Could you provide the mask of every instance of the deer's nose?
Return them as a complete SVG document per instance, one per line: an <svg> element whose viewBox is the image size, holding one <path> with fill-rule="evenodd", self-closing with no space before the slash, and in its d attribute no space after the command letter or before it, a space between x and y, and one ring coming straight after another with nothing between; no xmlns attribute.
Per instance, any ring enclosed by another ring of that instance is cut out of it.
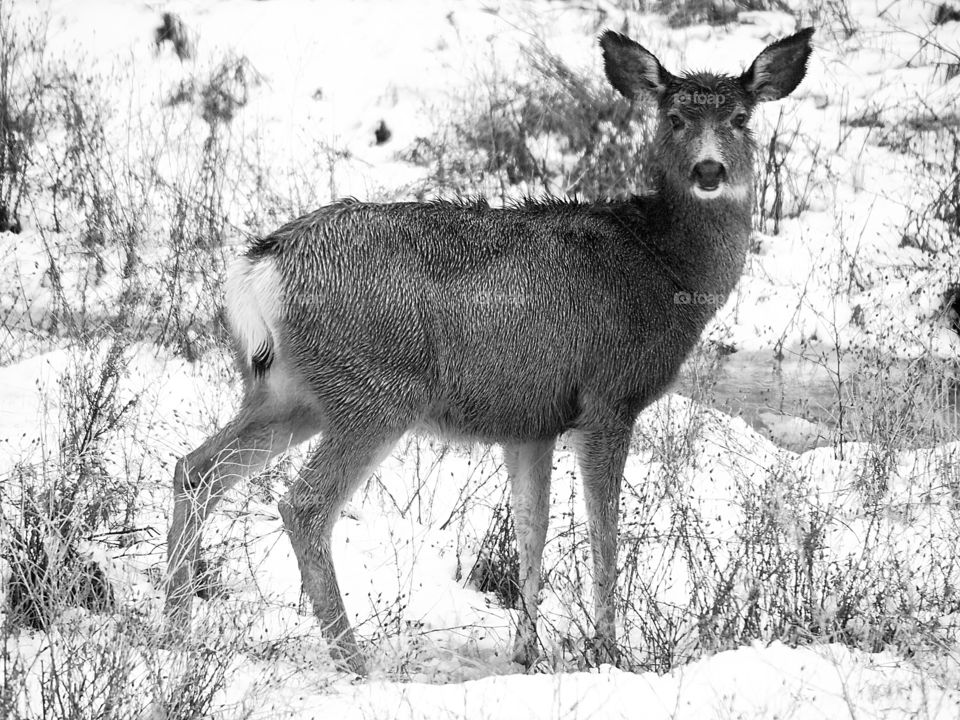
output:
<svg viewBox="0 0 960 720"><path fill-rule="evenodd" d="M696 164L693 169L693 178L701 189L709 191L717 188L725 175L725 170L722 164L714 160L704 160Z"/></svg>

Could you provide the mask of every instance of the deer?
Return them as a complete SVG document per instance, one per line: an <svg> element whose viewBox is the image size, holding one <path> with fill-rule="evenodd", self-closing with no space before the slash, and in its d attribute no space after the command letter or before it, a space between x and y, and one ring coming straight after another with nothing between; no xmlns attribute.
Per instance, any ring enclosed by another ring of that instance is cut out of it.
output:
<svg viewBox="0 0 960 720"><path fill-rule="evenodd" d="M536 627L541 565L548 523L552 458L557 439L566 432L575 448L585 502L592 558L594 626L589 648L598 662L618 662L615 610L620 489L636 417L667 390L706 326L739 282L747 256L754 203L754 140L748 123L758 103L784 99L806 75L813 27L767 45L739 77L698 71L674 76L646 47L610 29L599 38L607 80L627 101L651 101L657 116L649 162L652 191L626 198L589 202L549 197L493 208L483 200L379 203L345 200L326 205L254 241L227 269L225 311L243 384L243 398L233 419L175 465L173 511L169 530L165 614L169 628L189 627L203 523L227 491L292 446L318 437L278 508L308 595L337 667L364 676L367 664L347 617L331 554L331 532L349 498L407 432L424 432L502 446L519 556L520 609L512 658L530 668L542 655Z"/></svg>

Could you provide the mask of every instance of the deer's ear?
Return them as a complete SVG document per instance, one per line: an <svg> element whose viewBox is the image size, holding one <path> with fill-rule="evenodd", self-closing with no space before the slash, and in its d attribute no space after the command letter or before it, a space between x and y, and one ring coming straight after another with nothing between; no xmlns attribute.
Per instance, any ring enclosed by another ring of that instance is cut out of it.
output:
<svg viewBox="0 0 960 720"><path fill-rule="evenodd" d="M811 40L815 28L809 27L770 45L761 52L740 78L741 85L754 102L778 100L790 94L799 84L805 75L808 61L812 51Z"/></svg>
<svg viewBox="0 0 960 720"><path fill-rule="evenodd" d="M600 38L600 44L602 49L606 76L613 87L625 97L632 100L644 95L659 100L663 96L672 77L662 66L655 56L639 44L622 34L607 29Z"/></svg>

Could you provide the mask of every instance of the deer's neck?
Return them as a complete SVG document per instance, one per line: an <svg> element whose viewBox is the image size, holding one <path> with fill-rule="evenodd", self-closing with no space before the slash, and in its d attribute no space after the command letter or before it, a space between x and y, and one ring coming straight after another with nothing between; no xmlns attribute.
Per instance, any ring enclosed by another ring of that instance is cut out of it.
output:
<svg viewBox="0 0 960 720"><path fill-rule="evenodd" d="M664 189L657 193L659 220L657 238L660 252L675 274L675 280L682 290L692 293L703 293L716 296L721 304L735 286L742 272L749 243L753 194L751 182L748 190L739 194L733 193L713 199L699 199L687 190L677 192Z"/></svg>

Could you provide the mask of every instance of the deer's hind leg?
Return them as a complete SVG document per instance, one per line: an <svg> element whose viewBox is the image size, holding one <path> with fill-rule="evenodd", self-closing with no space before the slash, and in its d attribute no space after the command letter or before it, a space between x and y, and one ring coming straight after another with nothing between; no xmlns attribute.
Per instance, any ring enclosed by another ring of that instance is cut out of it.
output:
<svg viewBox="0 0 960 720"><path fill-rule="evenodd" d="M219 431L190 453L177 462L174 475L174 506L168 537L168 563L165 613L171 630L182 632L188 626L195 587L195 573L200 553L202 523L213 511L226 492L239 481L263 469L276 455L316 434L319 429L319 420L314 410L305 406L284 404L255 391L244 402L238 414Z"/></svg>
<svg viewBox="0 0 960 720"><path fill-rule="evenodd" d="M359 486L390 451L402 432L366 427L348 429L332 429L325 433L304 465L298 479L280 504L280 512L297 558L304 587L312 602L314 610L329 645L331 656L343 668L361 675L365 673L365 663L346 615L331 554L331 540L332 530L343 506Z"/></svg>

